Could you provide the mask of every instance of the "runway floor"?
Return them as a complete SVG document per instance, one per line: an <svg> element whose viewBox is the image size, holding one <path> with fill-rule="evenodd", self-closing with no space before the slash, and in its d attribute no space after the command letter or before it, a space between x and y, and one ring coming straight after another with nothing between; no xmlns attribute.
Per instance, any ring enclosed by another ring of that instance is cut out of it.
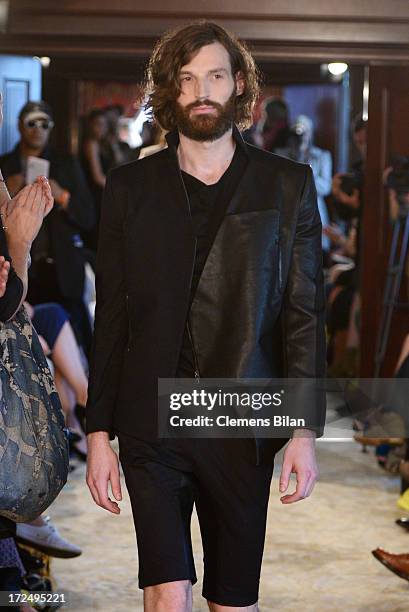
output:
<svg viewBox="0 0 409 612"><path fill-rule="evenodd" d="M317 444L321 476L311 497L291 506L284 506L279 502L278 481L281 455L277 456L272 487L260 595L260 610L286 612L407 612L409 608L409 584L388 571L372 557L371 550L379 545L392 552L409 552L409 535L393 523L402 514L396 506L399 490L399 479L387 474L377 467L372 451L365 455L354 441L321 440ZM68 484L48 512L62 534L83 548L83 554L75 559L52 559L52 569L59 592L64 592L68 603L62 608L83 612L94 610L122 612L142 611L142 592L137 587L137 553L129 500L123 480L124 499L120 516L112 515L94 504L85 483L85 465L71 473ZM201 545L196 516L192 527L198 582L194 588L194 608L196 612L208 610L201 596Z"/></svg>

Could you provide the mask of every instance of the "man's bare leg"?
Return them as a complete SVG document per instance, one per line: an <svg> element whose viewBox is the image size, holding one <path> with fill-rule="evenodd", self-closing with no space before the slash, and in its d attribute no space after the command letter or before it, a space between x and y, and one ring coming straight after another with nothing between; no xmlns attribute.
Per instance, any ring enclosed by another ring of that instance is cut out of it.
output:
<svg viewBox="0 0 409 612"><path fill-rule="evenodd" d="M144 612L191 612L193 600L192 593L192 585L190 580L183 580L179 581L174 581L151 586L144 588Z"/></svg>
<svg viewBox="0 0 409 612"><path fill-rule="evenodd" d="M213 603L214 602L207 601L209 608L211 612L259 612L258 603L256 603L250 606L241 607L231 606L226 606Z"/></svg>

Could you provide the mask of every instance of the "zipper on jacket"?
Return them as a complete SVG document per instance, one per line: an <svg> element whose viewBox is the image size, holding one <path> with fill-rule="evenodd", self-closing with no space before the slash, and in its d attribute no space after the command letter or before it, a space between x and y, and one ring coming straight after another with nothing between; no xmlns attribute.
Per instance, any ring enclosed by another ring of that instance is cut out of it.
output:
<svg viewBox="0 0 409 612"><path fill-rule="evenodd" d="M193 356L194 364L194 376L197 382L201 381L200 380L200 374L197 357L193 341L192 335L191 333L189 320L187 320L187 326L189 338L191 344Z"/></svg>
<svg viewBox="0 0 409 612"><path fill-rule="evenodd" d="M188 311L186 322L188 333L189 338L192 349L194 364L194 376L196 381L199 382L200 380L200 374L197 357L196 353L190 328L189 317L190 305ZM173 151L175 157L176 165L178 173L183 189L188 207L190 219L192 219L189 197L186 188L180 168L176 150ZM190 293L192 284L197 247L197 237L195 236L194 254L193 259L193 263L190 276L189 285L189 297ZM179 356L182 347L183 341L183 334L182 337L179 349ZM190 303L190 296L189 301Z"/></svg>

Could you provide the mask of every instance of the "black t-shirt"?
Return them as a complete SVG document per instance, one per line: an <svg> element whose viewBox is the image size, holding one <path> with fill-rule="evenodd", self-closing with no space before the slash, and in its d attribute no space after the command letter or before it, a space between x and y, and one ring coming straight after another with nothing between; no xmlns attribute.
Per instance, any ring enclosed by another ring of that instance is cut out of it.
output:
<svg viewBox="0 0 409 612"><path fill-rule="evenodd" d="M190 297L190 306L193 300L197 286L215 235L225 213L227 207L246 165L247 160L245 154L237 145L232 160L229 166L217 183L207 185L195 177L183 171L182 176L189 199L192 221L197 239L197 243ZM177 372L177 377L194 377L194 361L192 349L186 323Z"/></svg>

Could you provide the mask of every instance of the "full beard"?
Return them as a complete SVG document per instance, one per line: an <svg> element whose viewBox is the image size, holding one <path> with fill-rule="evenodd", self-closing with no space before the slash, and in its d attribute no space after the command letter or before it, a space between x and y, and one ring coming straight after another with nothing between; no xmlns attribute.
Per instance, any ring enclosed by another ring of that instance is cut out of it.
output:
<svg viewBox="0 0 409 612"><path fill-rule="evenodd" d="M234 89L231 95L224 105L215 102L208 99L194 102L184 107L177 102L175 104L175 117L177 128L183 135L192 140L203 142L216 140L223 136L232 126L235 117L236 105L236 92ZM217 113L201 113L190 117L190 110L200 106L210 106L216 109Z"/></svg>

